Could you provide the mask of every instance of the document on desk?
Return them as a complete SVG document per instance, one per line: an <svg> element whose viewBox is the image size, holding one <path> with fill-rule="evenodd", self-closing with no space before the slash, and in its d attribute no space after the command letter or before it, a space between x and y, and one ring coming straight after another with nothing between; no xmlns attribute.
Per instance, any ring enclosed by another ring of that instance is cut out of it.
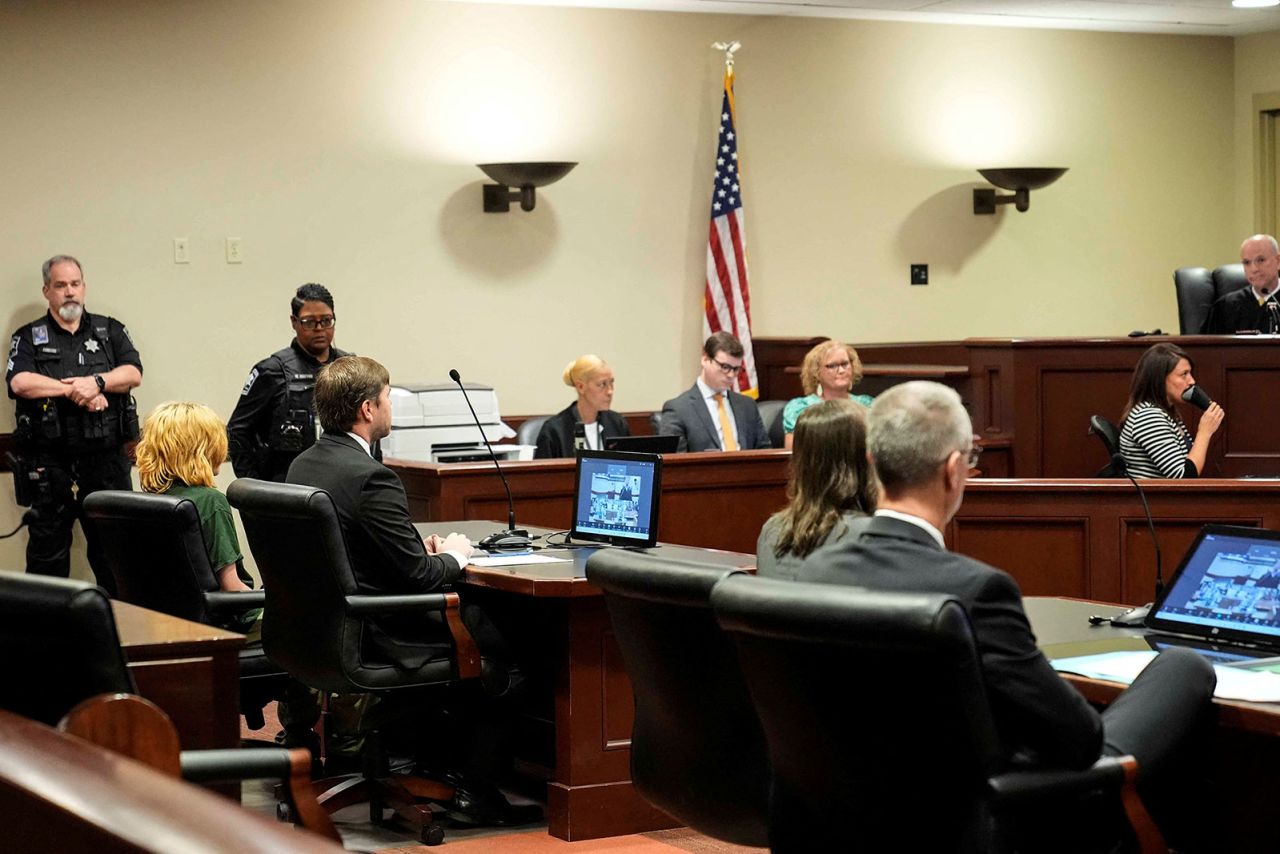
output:
<svg viewBox="0 0 1280 854"><path fill-rule="evenodd" d="M1058 659L1049 662L1057 671L1126 684L1130 684L1156 655L1155 651L1125 651ZM1231 666L1215 665L1217 684L1214 695L1217 699L1280 703L1280 674Z"/></svg>
<svg viewBox="0 0 1280 854"><path fill-rule="evenodd" d="M480 567L498 567L550 563L573 562L568 558L547 556L524 552L526 553L483 556L471 557L468 564Z"/></svg>

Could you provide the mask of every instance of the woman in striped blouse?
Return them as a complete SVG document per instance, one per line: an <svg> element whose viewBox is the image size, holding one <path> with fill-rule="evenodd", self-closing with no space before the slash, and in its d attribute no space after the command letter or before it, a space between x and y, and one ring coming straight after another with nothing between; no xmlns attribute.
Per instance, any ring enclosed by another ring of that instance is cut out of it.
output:
<svg viewBox="0 0 1280 854"><path fill-rule="evenodd" d="M1174 407L1185 391L1196 383L1192 375L1193 365L1184 350L1174 344L1162 343L1153 346L1144 353L1134 371L1120 435L1120 451L1132 476L1147 478L1172 478L1197 477L1204 468L1209 445L1213 436L1225 417L1225 411L1213 402L1201 416L1194 439Z"/></svg>

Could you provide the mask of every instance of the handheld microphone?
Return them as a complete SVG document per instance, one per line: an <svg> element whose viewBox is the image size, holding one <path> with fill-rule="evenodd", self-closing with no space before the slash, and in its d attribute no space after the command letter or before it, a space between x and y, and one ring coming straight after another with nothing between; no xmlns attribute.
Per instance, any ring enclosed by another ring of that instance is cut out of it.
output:
<svg viewBox="0 0 1280 854"><path fill-rule="evenodd" d="M1208 409L1212 401L1206 392L1198 385L1194 385L1187 388L1181 395L1181 399L1203 411Z"/></svg>
<svg viewBox="0 0 1280 854"><path fill-rule="evenodd" d="M508 482L471 403L461 380L459 372L455 369L450 369L449 376L459 387L461 391L505 489L508 502L508 530L497 532L481 540L477 545L482 549L495 551L510 550L526 550L533 544L527 530L517 529L516 524L513 498Z"/></svg>

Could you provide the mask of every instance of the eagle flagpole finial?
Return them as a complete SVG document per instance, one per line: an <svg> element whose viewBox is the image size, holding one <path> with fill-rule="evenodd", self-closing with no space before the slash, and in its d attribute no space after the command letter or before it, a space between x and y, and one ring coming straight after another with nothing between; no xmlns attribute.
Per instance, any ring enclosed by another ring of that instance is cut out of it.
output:
<svg viewBox="0 0 1280 854"><path fill-rule="evenodd" d="M725 58L726 70L732 71L734 63L734 53L741 48L740 42L735 41L729 42L715 42L710 46L714 49L719 50L724 52Z"/></svg>

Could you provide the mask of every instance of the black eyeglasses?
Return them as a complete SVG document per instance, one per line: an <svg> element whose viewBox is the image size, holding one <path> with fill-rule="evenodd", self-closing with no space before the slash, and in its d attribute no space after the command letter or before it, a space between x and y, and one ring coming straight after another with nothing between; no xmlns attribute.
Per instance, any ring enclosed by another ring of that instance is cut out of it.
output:
<svg viewBox="0 0 1280 854"><path fill-rule="evenodd" d="M718 369L727 374L737 374L741 369L742 365L733 365L724 363L714 359L711 360L720 368Z"/></svg>
<svg viewBox="0 0 1280 854"><path fill-rule="evenodd" d="M310 330L316 328L325 329L332 328L337 320L333 314L326 316L320 317L294 318L303 328Z"/></svg>
<svg viewBox="0 0 1280 854"><path fill-rule="evenodd" d="M983 448L976 443L981 439L977 436L972 436L974 443L971 448L967 453L967 464L970 469L976 468L982 452Z"/></svg>

